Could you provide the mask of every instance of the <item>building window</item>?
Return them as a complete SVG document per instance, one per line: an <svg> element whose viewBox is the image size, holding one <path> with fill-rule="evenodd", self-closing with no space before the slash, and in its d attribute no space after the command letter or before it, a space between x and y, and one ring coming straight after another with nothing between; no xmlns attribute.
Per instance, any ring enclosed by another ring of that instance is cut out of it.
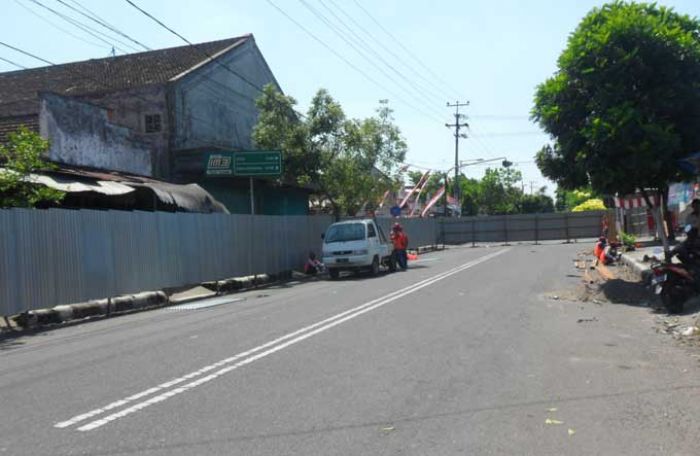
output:
<svg viewBox="0 0 700 456"><path fill-rule="evenodd" d="M145 133L156 133L162 131L162 123L160 114L147 114L145 116L144 127Z"/></svg>

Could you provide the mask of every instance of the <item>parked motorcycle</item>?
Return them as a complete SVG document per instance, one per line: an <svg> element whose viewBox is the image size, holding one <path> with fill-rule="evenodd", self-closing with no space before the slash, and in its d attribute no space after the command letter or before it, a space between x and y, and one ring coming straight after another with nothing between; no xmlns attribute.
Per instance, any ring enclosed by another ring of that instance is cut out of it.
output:
<svg viewBox="0 0 700 456"><path fill-rule="evenodd" d="M700 294L700 249L697 242L697 230L689 225L685 230L687 236L683 243L673 249L667 257L665 262L654 265L652 269L651 286L655 293L659 295L665 308L671 313L681 313L687 300L696 295ZM673 257L678 257L681 262L676 264L672 262Z"/></svg>

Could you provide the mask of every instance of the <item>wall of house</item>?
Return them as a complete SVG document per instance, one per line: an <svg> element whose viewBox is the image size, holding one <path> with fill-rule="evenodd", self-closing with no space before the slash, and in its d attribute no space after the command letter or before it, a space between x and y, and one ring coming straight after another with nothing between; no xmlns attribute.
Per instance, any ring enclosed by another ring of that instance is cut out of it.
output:
<svg viewBox="0 0 700 456"><path fill-rule="evenodd" d="M170 123L166 99L167 89L165 84L159 84L125 91L95 95L85 98L100 106L108 108L108 116L111 123L129 128L133 137L149 145L151 153L152 177L167 179L170 175L169 142L169 132ZM145 116L159 113L161 120L161 131L154 133L146 133L145 124Z"/></svg>
<svg viewBox="0 0 700 456"><path fill-rule="evenodd" d="M252 149L251 135L253 128L257 121L257 109L254 102L260 95L259 90L228 70L223 65L242 75L246 79L260 88L269 83L276 83L274 77L252 38L220 58L221 65L211 62L193 70L173 84L171 95L172 117L174 121L171 142L173 153L175 175L182 179L199 177L203 174L205 152L223 149L230 150Z"/></svg>
<svg viewBox="0 0 700 456"><path fill-rule="evenodd" d="M110 121L108 111L98 106L70 98L48 93L41 94L40 131L42 135L50 140L49 158L54 161L70 165L90 167L149 176L153 175L152 157L150 145L142 140L133 130Z"/></svg>

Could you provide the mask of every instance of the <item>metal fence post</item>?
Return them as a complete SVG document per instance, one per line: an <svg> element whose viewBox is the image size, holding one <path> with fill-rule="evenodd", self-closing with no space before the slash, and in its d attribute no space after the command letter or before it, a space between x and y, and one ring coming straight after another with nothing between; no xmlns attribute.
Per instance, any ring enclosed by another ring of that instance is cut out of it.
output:
<svg viewBox="0 0 700 456"><path fill-rule="evenodd" d="M476 225L476 220L474 219L472 219L471 224L471 233L472 247L476 247L476 229L475 231Z"/></svg>
<svg viewBox="0 0 700 456"><path fill-rule="evenodd" d="M445 220L441 218L437 218L438 222L440 226L440 235L443 246L446 245L445 225L444 221Z"/></svg>
<svg viewBox="0 0 700 456"><path fill-rule="evenodd" d="M508 226L508 216L506 215L504 215L504 235L505 241L504 245L509 245Z"/></svg>
<svg viewBox="0 0 700 456"><path fill-rule="evenodd" d="M538 245L539 243L539 216L537 213L535 216L535 245Z"/></svg>
<svg viewBox="0 0 700 456"><path fill-rule="evenodd" d="M565 228L566 244L571 243L570 237L569 224L569 216L567 212L564 213Z"/></svg>

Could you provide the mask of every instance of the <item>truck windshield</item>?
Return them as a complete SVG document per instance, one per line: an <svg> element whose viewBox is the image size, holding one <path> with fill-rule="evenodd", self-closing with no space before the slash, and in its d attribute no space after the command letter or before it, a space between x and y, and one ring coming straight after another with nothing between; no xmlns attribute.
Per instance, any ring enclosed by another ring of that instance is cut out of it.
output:
<svg viewBox="0 0 700 456"><path fill-rule="evenodd" d="M344 224L334 225L329 228L324 239L326 243L355 241L358 240L364 240L366 235L365 230L365 225L361 223L352 223L350 224Z"/></svg>

